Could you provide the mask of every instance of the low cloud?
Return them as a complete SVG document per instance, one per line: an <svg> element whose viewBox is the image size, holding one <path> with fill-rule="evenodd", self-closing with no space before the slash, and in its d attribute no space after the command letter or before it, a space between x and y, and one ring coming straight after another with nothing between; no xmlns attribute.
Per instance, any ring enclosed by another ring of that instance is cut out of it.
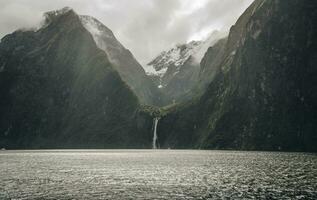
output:
<svg viewBox="0 0 317 200"><path fill-rule="evenodd" d="M183 43L193 39L197 40L203 38L210 32L214 30L228 30L247 7L251 4L253 0L170 0L137 0L133 1L129 0L89 0L56 0L52 1L34 0L1 0L0 5L0 37L12 32L17 29L37 26L41 21L43 13L50 10L60 9L66 6L72 7L78 14L84 14L93 16L102 22L112 30L120 42L127 48L131 50L135 57L139 60L141 64L145 64L162 51L167 49L176 44Z"/></svg>

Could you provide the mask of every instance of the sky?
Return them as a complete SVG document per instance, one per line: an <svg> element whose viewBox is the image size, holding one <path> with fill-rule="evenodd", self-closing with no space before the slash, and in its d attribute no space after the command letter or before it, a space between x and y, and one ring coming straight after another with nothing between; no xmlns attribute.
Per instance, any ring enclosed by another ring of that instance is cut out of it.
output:
<svg viewBox="0 0 317 200"><path fill-rule="evenodd" d="M0 0L0 38L20 28L28 28L36 26L40 23L44 12L52 10L60 9L67 6L72 8L79 14L89 15L95 17L113 31L118 40L128 49L130 50L139 62L143 65L149 62L161 52L179 44L185 43L194 40L201 40L207 37L213 30L225 31L229 30L246 8L251 4L253 0Z"/></svg>

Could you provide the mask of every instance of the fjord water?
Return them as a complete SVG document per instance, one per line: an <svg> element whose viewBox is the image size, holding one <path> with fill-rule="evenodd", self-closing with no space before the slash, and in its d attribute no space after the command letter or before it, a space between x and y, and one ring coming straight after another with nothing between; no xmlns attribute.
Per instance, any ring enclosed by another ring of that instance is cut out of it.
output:
<svg viewBox="0 0 317 200"><path fill-rule="evenodd" d="M53 150L48 151L0 151L0 199L228 199L266 199L317 199L317 155L306 153L253 152L181 150Z"/></svg>

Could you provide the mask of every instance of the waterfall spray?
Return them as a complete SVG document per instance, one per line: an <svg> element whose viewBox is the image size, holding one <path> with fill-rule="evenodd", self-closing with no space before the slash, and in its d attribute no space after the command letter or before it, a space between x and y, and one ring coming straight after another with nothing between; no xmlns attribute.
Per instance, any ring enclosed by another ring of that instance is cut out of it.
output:
<svg viewBox="0 0 317 200"><path fill-rule="evenodd" d="M153 142L152 147L153 149L157 149L157 137L158 139L157 134L157 128L158 122L160 118L159 117L155 117L154 120L154 127L153 138Z"/></svg>

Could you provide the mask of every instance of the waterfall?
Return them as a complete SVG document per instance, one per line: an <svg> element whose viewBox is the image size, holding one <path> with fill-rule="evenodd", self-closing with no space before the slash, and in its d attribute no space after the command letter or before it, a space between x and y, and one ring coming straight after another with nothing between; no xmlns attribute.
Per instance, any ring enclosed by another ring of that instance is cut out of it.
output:
<svg viewBox="0 0 317 200"><path fill-rule="evenodd" d="M153 142L152 147L153 149L157 149L157 137L158 139L157 134L157 128L158 122L160 118L159 117L155 117L157 118L154 118L154 127L153 138Z"/></svg>

